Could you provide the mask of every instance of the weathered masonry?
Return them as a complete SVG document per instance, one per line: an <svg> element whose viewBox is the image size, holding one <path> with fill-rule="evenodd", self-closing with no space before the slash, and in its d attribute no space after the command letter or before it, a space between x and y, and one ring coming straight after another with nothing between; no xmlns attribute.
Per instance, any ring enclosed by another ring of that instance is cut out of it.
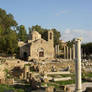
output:
<svg viewBox="0 0 92 92"><path fill-rule="evenodd" d="M48 32L48 41L44 40L41 36L41 34L40 34L36 31L34 31L30 34L29 39L26 43L25 43L21 41L18 43L18 44L20 48L20 58L26 58L26 56L29 60L34 58L37 59L44 59L49 58L47 59L55 57L54 56L54 50L53 35L53 31L51 30L49 31Z"/></svg>

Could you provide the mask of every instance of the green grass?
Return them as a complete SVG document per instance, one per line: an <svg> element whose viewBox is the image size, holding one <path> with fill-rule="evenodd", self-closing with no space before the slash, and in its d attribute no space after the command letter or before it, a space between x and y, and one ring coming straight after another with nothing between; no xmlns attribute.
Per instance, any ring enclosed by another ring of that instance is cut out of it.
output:
<svg viewBox="0 0 92 92"><path fill-rule="evenodd" d="M92 72L88 73L82 73L82 78L83 78L87 77L92 78Z"/></svg>
<svg viewBox="0 0 92 92"><path fill-rule="evenodd" d="M62 85L73 84L75 83L75 80L69 80L65 81L60 81L54 82L57 84Z"/></svg>
<svg viewBox="0 0 92 92"><path fill-rule="evenodd" d="M71 80L61 81L57 81L52 83L48 83L48 86L55 86L53 87L57 88L61 85L63 85L74 84L75 82L75 74L60 74L61 77L71 77L72 79ZM58 76L53 76L56 77Z"/></svg>
<svg viewBox="0 0 92 92"><path fill-rule="evenodd" d="M75 84L75 74L67 74L63 75L59 75L62 77L71 77L72 79L73 80L62 81L50 82L46 84L49 86L54 86L55 88L59 88L60 85L66 85L71 84ZM82 78L83 78L87 77L92 78L92 72L88 73L82 73ZM56 77L56 75L54 76L51 75L51 77ZM83 80L82 80L82 82L87 82Z"/></svg>
<svg viewBox="0 0 92 92"><path fill-rule="evenodd" d="M13 87L8 85L2 84L0 84L0 92L4 92L6 90L13 90L15 92L24 92L24 90L20 89L16 89Z"/></svg>
<svg viewBox="0 0 92 92"><path fill-rule="evenodd" d="M30 69L30 72L36 72L32 69Z"/></svg>
<svg viewBox="0 0 92 92"><path fill-rule="evenodd" d="M63 85L74 84L75 82L75 80L68 80L66 81L59 81L51 83L47 83L48 86L54 86L55 88L59 88L59 86Z"/></svg>
<svg viewBox="0 0 92 92"><path fill-rule="evenodd" d="M54 88L58 88L60 87L56 84L50 83L47 84L48 88L50 86L56 87Z"/></svg>
<svg viewBox="0 0 92 92"><path fill-rule="evenodd" d="M57 77L57 75L48 75L48 77Z"/></svg>
<svg viewBox="0 0 92 92"><path fill-rule="evenodd" d="M91 77L92 77L92 73L87 73L86 76Z"/></svg>
<svg viewBox="0 0 92 92"><path fill-rule="evenodd" d="M63 74L60 76L65 77L74 77L74 74Z"/></svg>
<svg viewBox="0 0 92 92"><path fill-rule="evenodd" d="M26 64L23 66L30 66L32 64Z"/></svg>

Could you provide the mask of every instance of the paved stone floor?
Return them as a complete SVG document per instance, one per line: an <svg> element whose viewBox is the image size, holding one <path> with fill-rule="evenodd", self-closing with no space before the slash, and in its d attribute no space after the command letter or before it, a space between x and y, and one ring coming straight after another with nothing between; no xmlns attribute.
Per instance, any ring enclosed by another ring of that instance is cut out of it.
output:
<svg viewBox="0 0 92 92"><path fill-rule="evenodd" d="M82 91L86 91L84 90L88 87L92 87L92 82L85 82L87 83L82 83ZM66 85L69 86L71 88L72 92L75 90L75 84L70 84L72 85Z"/></svg>

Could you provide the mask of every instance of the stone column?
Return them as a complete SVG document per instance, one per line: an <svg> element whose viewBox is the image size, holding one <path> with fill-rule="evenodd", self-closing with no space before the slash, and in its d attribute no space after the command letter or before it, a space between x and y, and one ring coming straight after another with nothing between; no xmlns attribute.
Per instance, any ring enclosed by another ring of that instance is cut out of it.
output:
<svg viewBox="0 0 92 92"><path fill-rule="evenodd" d="M75 60L75 45L73 43L73 60Z"/></svg>
<svg viewBox="0 0 92 92"><path fill-rule="evenodd" d="M71 47L69 51L70 51L70 61L72 58Z"/></svg>
<svg viewBox="0 0 92 92"><path fill-rule="evenodd" d="M64 46L64 59L66 59L66 46Z"/></svg>
<svg viewBox="0 0 92 92"><path fill-rule="evenodd" d="M55 47L55 55L57 58L57 44Z"/></svg>
<svg viewBox="0 0 92 92"><path fill-rule="evenodd" d="M59 54L59 45L57 45L57 46L58 56Z"/></svg>
<svg viewBox="0 0 92 92"><path fill-rule="evenodd" d="M76 80L76 85L75 92L82 92L81 85L81 38L77 38L76 40L75 38L75 58L76 56L75 61L75 80L76 78L75 82Z"/></svg>
<svg viewBox="0 0 92 92"><path fill-rule="evenodd" d="M68 46L66 47L67 51L66 49L67 55L66 53L67 56L67 60L68 58L68 54L69 56L68 51Z"/></svg>
<svg viewBox="0 0 92 92"><path fill-rule="evenodd" d="M55 50L56 58L59 54L59 45L56 45L55 48Z"/></svg>
<svg viewBox="0 0 92 92"><path fill-rule="evenodd" d="M24 69L24 78L27 79L29 70L29 66L25 66Z"/></svg>

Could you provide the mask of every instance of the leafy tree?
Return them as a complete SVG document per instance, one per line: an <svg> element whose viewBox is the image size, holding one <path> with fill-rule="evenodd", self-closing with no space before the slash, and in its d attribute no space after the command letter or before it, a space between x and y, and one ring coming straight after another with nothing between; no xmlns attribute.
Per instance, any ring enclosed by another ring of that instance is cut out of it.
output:
<svg viewBox="0 0 92 92"><path fill-rule="evenodd" d="M29 33L30 33L34 30L40 33L41 34L43 39L48 40L48 33L49 29L45 29L38 25L34 25L36 26L32 26L32 28L29 28ZM61 36L59 31L55 30L57 29L52 29L54 33L54 46L60 44L60 40L59 42Z"/></svg>
<svg viewBox="0 0 92 92"><path fill-rule="evenodd" d="M40 27L42 26L36 25L34 27L33 25L31 29L29 26L29 33L30 33L34 30L40 33L41 34L42 34L44 29L42 28Z"/></svg>
<svg viewBox="0 0 92 92"><path fill-rule="evenodd" d="M89 58L89 57L92 53L92 43L91 42L89 43L82 44L81 48L82 47L83 58L86 58L84 57L88 58Z"/></svg>
<svg viewBox="0 0 92 92"><path fill-rule="evenodd" d="M16 48L17 48L17 37L16 32L15 32L11 30L11 32L6 35L5 35L1 37L0 38L0 48L2 53L11 54L13 54L14 53Z"/></svg>
<svg viewBox="0 0 92 92"><path fill-rule="evenodd" d="M54 33L54 46L60 44L60 39L61 35L60 32L55 29L52 29Z"/></svg>
<svg viewBox="0 0 92 92"><path fill-rule="evenodd" d="M26 41L27 39L27 35L26 30L24 25L21 25L17 27L18 33L18 39L22 41Z"/></svg>
<svg viewBox="0 0 92 92"><path fill-rule="evenodd" d="M11 14L7 14L6 11L0 8L0 25L3 30L3 33L6 33L8 28L11 29L9 28L13 27L17 25L17 23L14 19L13 15Z"/></svg>
<svg viewBox="0 0 92 92"><path fill-rule="evenodd" d="M15 31L11 29L14 27L16 28L17 23L14 19L13 15L11 14L7 14L6 11L0 8L0 53L13 54L14 53L16 48L17 48L17 36Z"/></svg>
<svg viewBox="0 0 92 92"><path fill-rule="evenodd" d="M72 47L75 42L74 39L72 40L67 42L67 45L68 47Z"/></svg>

